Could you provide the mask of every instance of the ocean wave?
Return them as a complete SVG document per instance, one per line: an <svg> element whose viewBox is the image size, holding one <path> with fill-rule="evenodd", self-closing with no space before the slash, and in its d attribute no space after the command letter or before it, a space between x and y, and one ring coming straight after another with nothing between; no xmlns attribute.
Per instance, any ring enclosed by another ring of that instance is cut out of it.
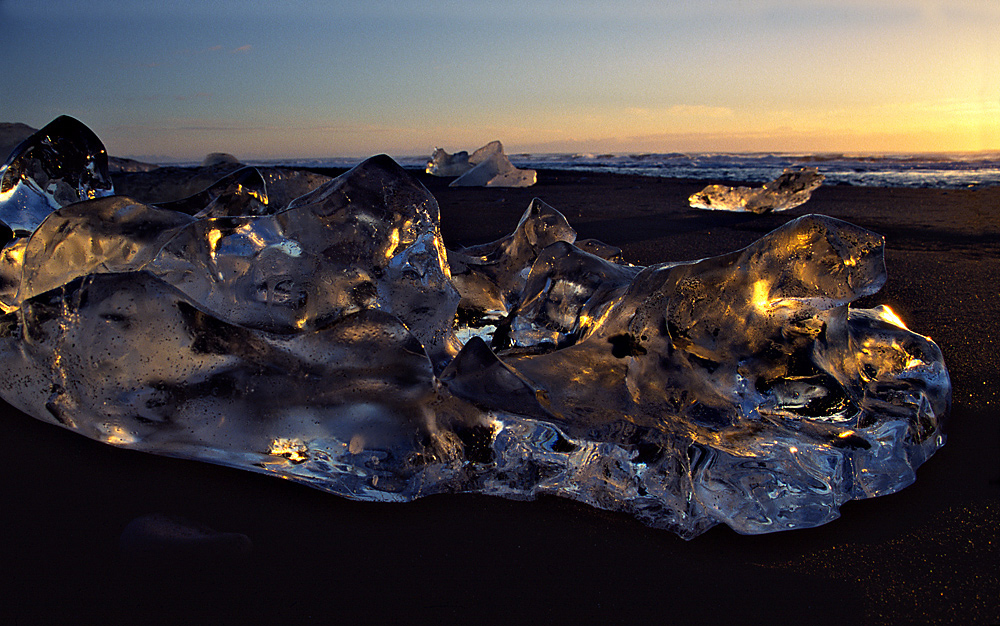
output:
<svg viewBox="0 0 1000 626"><path fill-rule="evenodd" d="M672 153L518 153L510 156L512 163L521 168L620 173L657 177L694 179L723 182L762 183L774 179L786 169L806 166L817 167L826 178L826 184L878 187L922 187L955 189L1000 185L1000 153L929 153L895 154L807 153ZM358 158L333 157L325 158L273 160L250 163L258 165L315 168L349 168L360 162ZM422 169L428 158L424 156L393 157L404 167Z"/></svg>

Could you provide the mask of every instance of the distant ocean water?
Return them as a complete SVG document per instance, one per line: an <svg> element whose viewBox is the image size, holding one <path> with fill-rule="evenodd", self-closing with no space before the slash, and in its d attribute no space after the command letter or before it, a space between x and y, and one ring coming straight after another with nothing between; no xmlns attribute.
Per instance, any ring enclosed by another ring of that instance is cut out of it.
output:
<svg viewBox="0 0 1000 626"><path fill-rule="evenodd" d="M825 185L841 184L876 187L920 187L956 189L1000 185L1000 152L962 154L922 154L873 156L869 155L756 153L748 154L706 153L626 154L518 154L508 155L513 164L522 168L567 170L571 171L625 173L659 177L700 179L710 182L732 182L763 183L778 177L785 168L816 167L826 178ZM255 162L260 165L321 168L353 167L361 159L331 158L327 159L295 159ZM427 157L396 157L403 167L424 168Z"/></svg>

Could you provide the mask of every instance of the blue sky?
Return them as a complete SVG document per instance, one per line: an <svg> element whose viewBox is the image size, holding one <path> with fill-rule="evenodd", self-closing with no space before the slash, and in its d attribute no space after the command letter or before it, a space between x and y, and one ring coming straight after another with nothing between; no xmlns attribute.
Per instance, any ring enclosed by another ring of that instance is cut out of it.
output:
<svg viewBox="0 0 1000 626"><path fill-rule="evenodd" d="M1000 149L1000 2L993 0L770 0L621 3L473 0L426 3L408 1L320 2L316 0L172 1L0 0L1 46L19 87L6 90L0 119L40 127L59 114L71 114L93 128L114 154L194 159L220 149L244 158L429 154L433 148L472 149L493 139L502 139L508 151L912 151Z"/></svg>

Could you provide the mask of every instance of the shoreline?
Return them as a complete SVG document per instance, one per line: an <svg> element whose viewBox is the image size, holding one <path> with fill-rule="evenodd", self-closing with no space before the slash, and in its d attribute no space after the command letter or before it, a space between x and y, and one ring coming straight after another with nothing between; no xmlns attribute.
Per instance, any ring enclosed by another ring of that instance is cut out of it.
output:
<svg viewBox="0 0 1000 626"><path fill-rule="evenodd" d="M806 204L789 211L759 215L688 208L686 197L713 181L540 169L538 185L522 189L448 188L450 180L414 173L439 201L443 238L449 247L488 242L510 233L534 196L562 212L581 239L595 238L622 248L626 261L638 264L692 260L735 251L797 216L819 212L885 235L888 284L855 306L890 305L914 332L931 336L942 349L953 383L953 406L947 427L949 442L918 470L916 483L894 495L844 504L841 519L817 528L743 537L720 525L689 542L626 517L547 496L528 503L474 495L433 496L405 504L359 503L249 472L113 448L25 416L5 405L0 427L8 443L5 485L9 509L0 526L4 538L1 581L16 599L0 611L25 623L95 616L109 623L141 619L176 623L178 615L217 616L223 621L245 623L291 615L318 622L333 618L383 622L404 618L417 622L514 622L530 618L607 623L671 618L702 623L786 623L808 616L819 624L922 622L1000 622L997 529L1000 525L1000 290L1000 187L966 190L822 186ZM220 530L247 534L255 548L243 561L211 563L202 559L146 564L124 563L117 553L117 539L130 519L153 512L184 516Z"/></svg>

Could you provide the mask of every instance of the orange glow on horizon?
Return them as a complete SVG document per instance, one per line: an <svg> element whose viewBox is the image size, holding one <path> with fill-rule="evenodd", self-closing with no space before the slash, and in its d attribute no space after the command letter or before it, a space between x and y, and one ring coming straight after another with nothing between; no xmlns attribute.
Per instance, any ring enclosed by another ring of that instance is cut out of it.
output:
<svg viewBox="0 0 1000 626"><path fill-rule="evenodd" d="M115 154L160 154L187 160L200 160L210 152L227 151L242 159L357 157L383 153L399 156L427 156L437 147L468 150L499 137L508 153L548 153L786 152L871 154L1000 151L1000 103L979 103L972 101L941 101L845 109L749 112L706 107L670 107L660 110L627 108L605 112L552 114L540 111L529 123L456 126L429 125L376 130L360 125L332 130L277 126L258 132L205 133L178 129L159 129L142 133L112 129L106 141Z"/></svg>

